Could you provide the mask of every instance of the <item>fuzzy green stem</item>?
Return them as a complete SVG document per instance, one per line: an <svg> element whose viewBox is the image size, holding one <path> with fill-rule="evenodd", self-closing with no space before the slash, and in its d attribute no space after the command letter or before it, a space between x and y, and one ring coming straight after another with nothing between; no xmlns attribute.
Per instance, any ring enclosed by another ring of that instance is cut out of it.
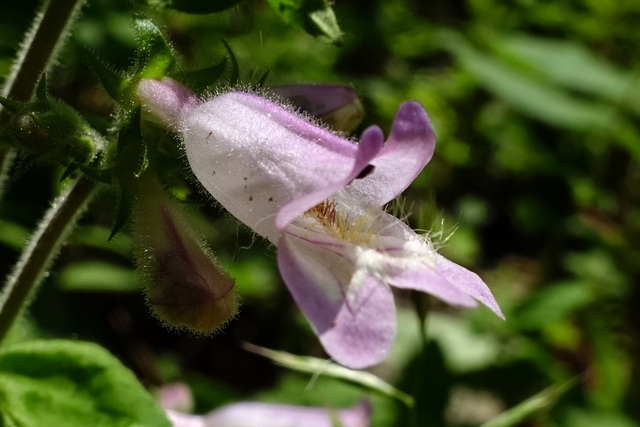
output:
<svg viewBox="0 0 640 427"><path fill-rule="evenodd" d="M53 62L75 19L83 2L82 0L48 0L36 17L22 44L10 73L1 91L2 96L18 101L27 101L31 99L42 74L46 72ZM2 194L3 184L7 177L13 155L7 148L0 147L0 195ZM8 115L0 105L0 127L6 122Z"/></svg>
<svg viewBox="0 0 640 427"><path fill-rule="evenodd" d="M42 278L66 237L71 230L90 199L96 192L97 184L86 177L81 177L54 201L12 272L0 296L0 343L6 337L7 333L18 317L28 304Z"/></svg>
<svg viewBox="0 0 640 427"><path fill-rule="evenodd" d="M6 82L2 92L3 96L19 101L26 101L31 98L42 74L47 71L68 33L71 25L75 19L82 3L82 0L50 0L44 7L42 12L38 14L20 49L11 73Z"/></svg>

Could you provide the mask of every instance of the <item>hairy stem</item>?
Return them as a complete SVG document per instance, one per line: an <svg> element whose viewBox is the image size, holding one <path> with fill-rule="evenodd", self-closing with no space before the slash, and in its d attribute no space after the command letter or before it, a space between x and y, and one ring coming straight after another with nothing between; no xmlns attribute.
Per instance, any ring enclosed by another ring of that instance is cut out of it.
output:
<svg viewBox="0 0 640 427"><path fill-rule="evenodd" d="M4 85L1 92L2 96L18 101L28 101L33 95L42 74L46 72L53 63L59 49L68 34L71 27L77 16L83 1L79 0L48 0L35 18L31 28L27 33L12 67L11 72ZM4 147L0 147L0 195L2 194L3 184L6 179L13 155ZM0 105L0 126L4 125L8 117L5 110Z"/></svg>
<svg viewBox="0 0 640 427"><path fill-rule="evenodd" d="M15 266L0 296L0 343L6 336L7 332L24 309L28 304L43 276L68 234L71 230L90 199L96 193L97 183L83 176L65 190L52 204L30 242L23 252L21 258Z"/></svg>
<svg viewBox="0 0 640 427"><path fill-rule="evenodd" d="M68 33L70 27L76 16L82 3L80 0L50 0L36 17L31 29L27 34L15 62L11 73L6 82L2 92L3 96L20 101L25 101L31 98L41 76L51 64Z"/></svg>

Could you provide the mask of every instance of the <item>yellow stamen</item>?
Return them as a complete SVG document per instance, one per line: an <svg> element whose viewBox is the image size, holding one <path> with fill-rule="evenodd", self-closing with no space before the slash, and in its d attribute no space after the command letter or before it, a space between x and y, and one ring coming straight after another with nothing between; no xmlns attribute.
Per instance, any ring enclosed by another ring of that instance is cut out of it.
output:
<svg viewBox="0 0 640 427"><path fill-rule="evenodd" d="M348 215L344 215L339 212L334 201L324 201L308 210L305 215L318 221L327 232L334 237L339 239L348 241L357 245L370 245L373 238L376 234L375 230L376 218L374 213L367 211L356 220L351 220Z"/></svg>

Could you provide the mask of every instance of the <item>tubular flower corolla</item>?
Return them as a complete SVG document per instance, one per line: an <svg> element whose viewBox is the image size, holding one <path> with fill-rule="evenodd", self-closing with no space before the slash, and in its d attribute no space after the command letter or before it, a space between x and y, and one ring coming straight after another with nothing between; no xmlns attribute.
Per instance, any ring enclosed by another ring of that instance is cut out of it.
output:
<svg viewBox="0 0 640 427"><path fill-rule="evenodd" d="M380 128L374 125L366 129L357 144L340 137L280 105L252 93L228 92L202 102L186 95L188 89L177 86L173 81L142 80L138 91L146 110L166 123L181 135L192 170L205 189L235 217L277 246L280 272L293 297L312 325L328 354L337 362L352 368L364 368L383 361L391 348L396 332L395 306L390 286L426 292L452 305L471 307L480 302L502 317L501 311L487 286L477 275L439 255L426 237L417 234L404 223L384 210L384 206L403 192L431 159L435 146L435 138L429 117L417 101L404 102L399 108L386 142Z"/></svg>

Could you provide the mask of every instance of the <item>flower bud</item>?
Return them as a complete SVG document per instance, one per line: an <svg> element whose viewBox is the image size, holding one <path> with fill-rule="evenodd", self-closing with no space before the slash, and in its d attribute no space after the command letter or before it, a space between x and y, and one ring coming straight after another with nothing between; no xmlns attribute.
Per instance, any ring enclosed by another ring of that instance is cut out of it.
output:
<svg viewBox="0 0 640 427"><path fill-rule="evenodd" d="M158 124L166 126L171 129L175 128L178 124L182 111L194 108L199 102L196 94L185 86L169 78L165 78L161 80L142 79L139 84L137 90L138 94L142 101L142 105L145 118Z"/></svg>
<svg viewBox="0 0 640 427"><path fill-rule="evenodd" d="M220 269L186 218L180 204L166 195L155 177L149 177L150 173L145 173L136 186L136 199L134 204L132 233L135 241L135 256L138 268L143 277L147 300L155 315L167 325L177 328L183 328L200 333L208 333L216 331L236 314L238 299L233 279Z"/></svg>
<svg viewBox="0 0 640 427"><path fill-rule="evenodd" d="M357 95L353 89L345 85L303 84L296 85L285 85L270 87L271 91L292 103L299 108L318 118L336 130L346 132L352 131L360 122L363 116L363 107Z"/></svg>
<svg viewBox="0 0 640 427"><path fill-rule="evenodd" d="M20 148L26 149L34 154L42 156L49 160L59 161L65 163L72 160L82 163L89 161L94 154L96 142L100 142L101 138L76 111L62 102L49 98L43 100L37 100L27 105L24 110L17 113L7 128L10 137L17 143Z"/></svg>

